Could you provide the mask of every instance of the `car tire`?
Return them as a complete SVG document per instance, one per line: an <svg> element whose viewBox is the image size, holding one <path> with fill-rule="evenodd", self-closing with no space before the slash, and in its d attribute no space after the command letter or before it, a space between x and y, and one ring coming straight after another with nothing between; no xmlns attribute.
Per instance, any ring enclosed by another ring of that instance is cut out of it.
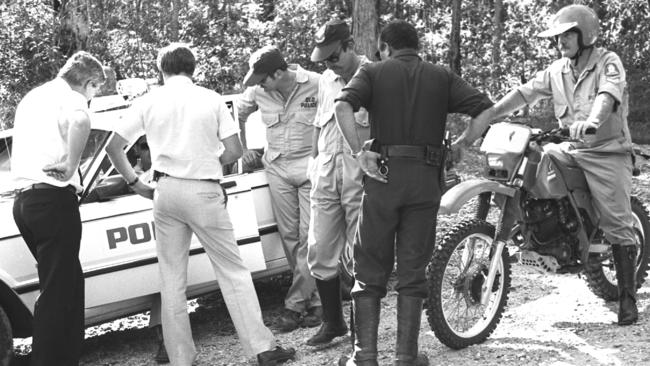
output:
<svg viewBox="0 0 650 366"><path fill-rule="evenodd" d="M12 329L11 324L7 315L3 308L0 305L0 366L9 366L12 358L13 350L13 340Z"/></svg>

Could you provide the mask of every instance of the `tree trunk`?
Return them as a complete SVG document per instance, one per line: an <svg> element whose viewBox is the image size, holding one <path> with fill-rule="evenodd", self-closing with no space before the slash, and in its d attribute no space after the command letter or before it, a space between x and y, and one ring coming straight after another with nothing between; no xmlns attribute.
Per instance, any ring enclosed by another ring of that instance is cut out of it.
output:
<svg viewBox="0 0 650 366"><path fill-rule="evenodd" d="M499 75L501 75L500 61L501 63L500 54L500 49L502 34L502 16L503 5L502 0L494 0L493 32L492 37L492 53L491 82L492 92L496 94L500 89L500 84Z"/></svg>
<svg viewBox="0 0 650 366"><path fill-rule="evenodd" d="M354 5L352 19L352 33L356 46L356 51L360 54L365 55L369 58L373 58L377 48L377 37L379 33L379 23L378 12L379 0L355 0Z"/></svg>
<svg viewBox="0 0 650 366"><path fill-rule="evenodd" d="M77 51L86 49L90 29L88 21L89 14L85 14L86 4L79 0L62 0L53 2L53 8L58 14L60 27L58 32L56 43L62 54L68 57Z"/></svg>
<svg viewBox="0 0 650 366"><path fill-rule="evenodd" d="M461 39L460 34L461 12L461 6L462 0L452 0L452 20L450 36L449 68L460 76L461 74L461 64L460 43Z"/></svg>
<svg viewBox="0 0 650 366"><path fill-rule="evenodd" d="M404 18L402 1L400 0L394 0L394 13L395 17L399 19L403 19Z"/></svg>
<svg viewBox="0 0 650 366"><path fill-rule="evenodd" d="M170 23L169 30L169 37L172 42L177 42L179 38L179 14L180 0L172 0L171 5Z"/></svg>

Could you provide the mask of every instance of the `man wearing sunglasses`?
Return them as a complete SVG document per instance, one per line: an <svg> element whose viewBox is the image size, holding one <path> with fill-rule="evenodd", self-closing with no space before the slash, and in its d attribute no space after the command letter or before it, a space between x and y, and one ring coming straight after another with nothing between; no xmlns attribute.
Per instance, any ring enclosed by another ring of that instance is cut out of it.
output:
<svg viewBox="0 0 650 366"><path fill-rule="evenodd" d="M318 109L315 122L313 155L314 161L309 172L312 188L310 195L311 203L311 217L308 241L308 257L311 274L315 279L323 307L322 325L319 331L307 341L307 345L319 345L329 343L333 338L345 335L349 332L343 318L338 265L340 255L354 239L361 200L362 188L361 179L363 174L341 134L334 117L334 100L345 84L349 81L360 66L369 62L366 57L357 55L353 48L354 44L348 25L343 21L338 19L327 22L316 34L316 45L310 59L315 62L324 62L327 67L320 80L318 95ZM356 131L365 141L369 136L368 114L364 108L355 114Z"/></svg>
<svg viewBox="0 0 650 366"><path fill-rule="evenodd" d="M293 272L293 282L285 297L285 309L276 327L281 331L291 331L300 326L313 327L321 324L321 305L314 279L310 275L307 263L307 237L309 221L309 193L311 185L307 175L309 158L312 150L313 125L317 107L317 94L320 75L303 69L295 64L288 65L277 46L265 46L252 54L249 63L250 68L243 82L248 87L238 101L238 115L241 133L241 141L244 149L243 162L247 165L255 162L260 153L247 149L245 122L251 113L259 109L266 128L268 147L262 158L270 189L273 209L286 257Z"/></svg>
<svg viewBox="0 0 650 366"><path fill-rule="evenodd" d="M492 102L483 94L448 69L421 60L417 53L419 42L417 31L411 24L401 20L391 21L381 32L378 45L382 61L362 66L336 98L335 117L366 176L358 230L354 244L354 266L355 284L352 291L356 339L353 356L340 359L340 365L377 365L377 341L381 298L387 294L387 281L397 260L397 336L394 365L429 365L426 356L418 353L418 341L423 300L427 295L425 269L434 249L436 218L441 196L440 178L444 164L442 145L448 113L465 113L478 120L485 117L483 111L492 106ZM362 107L368 110L373 144L363 144L356 132L356 123L353 112ZM381 174L378 159L386 160L388 169Z"/></svg>

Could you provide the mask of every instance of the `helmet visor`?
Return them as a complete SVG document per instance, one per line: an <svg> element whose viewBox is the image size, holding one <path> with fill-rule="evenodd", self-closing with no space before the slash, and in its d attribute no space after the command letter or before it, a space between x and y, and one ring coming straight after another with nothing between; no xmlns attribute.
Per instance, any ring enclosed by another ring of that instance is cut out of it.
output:
<svg viewBox="0 0 650 366"><path fill-rule="evenodd" d="M544 31L538 34L537 37L548 38L557 36L569 30L578 26L578 22L571 22L567 23L558 23L554 24L551 28Z"/></svg>

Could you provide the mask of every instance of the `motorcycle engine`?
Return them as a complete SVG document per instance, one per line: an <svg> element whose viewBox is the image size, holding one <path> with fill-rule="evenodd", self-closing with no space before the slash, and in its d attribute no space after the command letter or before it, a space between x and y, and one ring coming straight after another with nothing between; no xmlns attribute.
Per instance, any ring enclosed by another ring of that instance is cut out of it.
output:
<svg viewBox="0 0 650 366"><path fill-rule="evenodd" d="M562 265L574 264L577 257L577 248L578 242L575 234L579 226L567 197L560 200L554 199L530 199L525 202L523 206L523 234L528 238L527 242L528 250L533 250L542 255L550 255L557 259L558 263Z"/></svg>

